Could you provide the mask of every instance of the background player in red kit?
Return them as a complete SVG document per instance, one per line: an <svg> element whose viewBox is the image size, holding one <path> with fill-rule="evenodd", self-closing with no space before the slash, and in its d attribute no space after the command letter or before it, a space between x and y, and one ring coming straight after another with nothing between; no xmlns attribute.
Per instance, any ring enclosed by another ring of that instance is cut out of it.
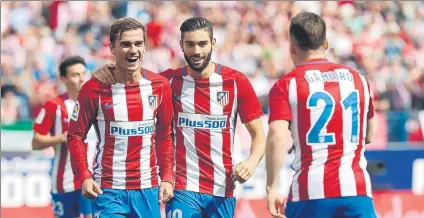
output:
<svg viewBox="0 0 424 218"><path fill-rule="evenodd" d="M244 182L250 178L259 162L263 157L265 149L265 137L259 117L263 114L257 97L247 77L242 73L230 68L210 61L215 44L212 24L208 19L196 17L188 19L180 26L181 36L181 48L188 65L175 70L170 69L160 74L169 79L173 93L174 115L173 124L175 137L176 167L175 197L166 206L166 215L172 217L233 217L236 203L234 196L235 181ZM250 157L233 168L233 141L237 115L240 115L241 120L247 128L252 138L252 144ZM110 84L114 82L113 75L106 65L92 75Z"/></svg>
<svg viewBox="0 0 424 218"><path fill-rule="evenodd" d="M172 109L172 92L167 79L142 68L141 63L145 50L145 27L139 22L131 18L122 18L113 22L110 31L110 49L115 58L116 65L120 73L116 75L117 83L113 85L102 84L94 78L90 80L82 87L71 121L68 136L72 160L72 168L77 177L82 181L82 191L85 196L93 199L93 217L160 217L160 209L158 201L167 202L173 195L174 167L174 155L171 135ZM86 157L82 142L89 128L93 123L99 138L93 176L87 168Z"/></svg>
<svg viewBox="0 0 424 218"><path fill-rule="evenodd" d="M77 180L72 172L68 147L67 143L67 135L69 119L68 115L72 113L78 93L86 79L86 70L84 58L77 56L71 56L62 61L59 67L60 78L66 87L66 93L48 101L41 110L35 121L33 129L35 133L33 138L32 145L33 149L43 149L50 146L54 146L55 155L52 172L52 204L55 217L79 217L81 212L87 218L91 217L91 203L89 199L83 197L81 193L81 181ZM94 155L94 144L97 142L95 137L88 137L85 144L83 144L83 148L86 152L88 162L85 163L91 166ZM91 128L90 135L93 136L94 132Z"/></svg>
<svg viewBox="0 0 424 218"><path fill-rule="evenodd" d="M266 158L267 175L268 208L273 217L284 217L282 197L276 191L279 172L284 159L285 145L285 137L289 128L293 136L295 157L292 167L295 172L285 213L287 217L305 218L322 217L359 217L363 218L376 217L371 196L371 187L369 175L366 169L367 162L364 156L365 144L370 142L372 134L372 127L371 118L375 115L369 85L365 77L349 67L329 62L325 58L325 51L328 46L326 39L326 28L324 20L314 13L303 12L291 19L290 30L290 53L296 66L294 70L279 80L270 91L269 98L270 111Z"/></svg>

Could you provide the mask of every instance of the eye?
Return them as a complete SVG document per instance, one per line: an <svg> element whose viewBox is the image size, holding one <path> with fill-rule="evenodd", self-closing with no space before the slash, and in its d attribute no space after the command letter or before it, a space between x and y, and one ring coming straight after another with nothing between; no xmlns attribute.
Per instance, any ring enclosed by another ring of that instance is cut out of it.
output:
<svg viewBox="0 0 424 218"><path fill-rule="evenodd" d="M141 47L145 44L144 43L143 41L138 41L140 42L135 42L135 46L140 47Z"/></svg>
<svg viewBox="0 0 424 218"><path fill-rule="evenodd" d="M122 42L120 43L121 47L129 47L130 45L130 43L128 42Z"/></svg>

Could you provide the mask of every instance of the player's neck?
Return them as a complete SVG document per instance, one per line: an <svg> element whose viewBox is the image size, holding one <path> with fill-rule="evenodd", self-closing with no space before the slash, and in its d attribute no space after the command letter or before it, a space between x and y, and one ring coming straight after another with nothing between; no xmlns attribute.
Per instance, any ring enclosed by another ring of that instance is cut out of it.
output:
<svg viewBox="0 0 424 218"><path fill-rule="evenodd" d="M117 83L128 84L134 83L138 82L141 78L142 77L140 69L130 74L122 71L117 73L116 76L116 81Z"/></svg>
<svg viewBox="0 0 424 218"><path fill-rule="evenodd" d="M67 94L69 99L76 101L78 96L78 91L76 90L67 89Z"/></svg>
<svg viewBox="0 0 424 218"><path fill-rule="evenodd" d="M303 64L312 60L319 59L326 59L325 52L326 51L315 51L313 52L307 52L303 53L296 58L297 59L295 65L298 66Z"/></svg>
<svg viewBox="0 0 424 218"><path fill-rule="evenodd" d="M188 72L188 73L193 79L198 80L209 78L214 72L215 70L215 64L213 62L209 62L208 66L200 73L197 72L189 67L187 68Z"/></svg>

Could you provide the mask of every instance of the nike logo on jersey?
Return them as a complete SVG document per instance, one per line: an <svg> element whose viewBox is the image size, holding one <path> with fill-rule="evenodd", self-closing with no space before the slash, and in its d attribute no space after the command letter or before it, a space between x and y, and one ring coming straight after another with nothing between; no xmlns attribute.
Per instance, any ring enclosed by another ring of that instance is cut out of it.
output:
<svg viewBox="0 0 424 218"><path fill-rule="evenodd" d="M105 109L110 109L114 106L120 103L110 104L106 103L105 105Z"/></svg>
<svg viewBox="0 0 424 218"><path fill-rule="evenodd" d="M179 96L175 95L173 97L174 100L178 100L183 98L187 96L188 95L183 95Z"/></svg>

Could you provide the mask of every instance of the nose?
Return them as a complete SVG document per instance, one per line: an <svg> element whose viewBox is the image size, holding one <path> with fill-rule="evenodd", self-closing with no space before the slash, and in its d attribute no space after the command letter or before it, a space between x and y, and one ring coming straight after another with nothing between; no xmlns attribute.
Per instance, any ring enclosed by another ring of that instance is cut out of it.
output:
<svg viewBox="0 0 424 218"><path fill-rule="evenodd" d="M132 43L129 49L129 53L133 54L137 53L137 49L135 45L133 44L135 43Z"/></svg>
<svg viewBox="0 0 424 218"><path fill-rule="evenodd" d="M194 46L193 54L197 55L201 53L201 47L197 45Z"/></svg>

